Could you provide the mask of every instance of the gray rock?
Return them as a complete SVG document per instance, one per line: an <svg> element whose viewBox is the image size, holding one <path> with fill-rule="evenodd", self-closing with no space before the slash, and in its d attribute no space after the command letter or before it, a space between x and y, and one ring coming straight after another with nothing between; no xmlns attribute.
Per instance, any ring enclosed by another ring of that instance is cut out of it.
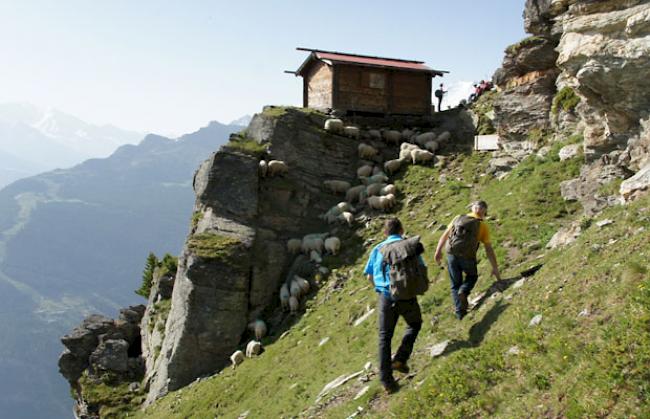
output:
<svg viewBox="0 0 650 419"><path fill-rule="evenodd" d="M578 155L579 151L581 150L582 146L581 144L571 144L566 146L565 146L560 149L558 155L560 159L560 161L564 161L572 158Z"/></svg>
<svg viewBox="0 0 650 419"><path fill-rule="evenodd" d="M90 357L90 363L92 368L100 370L119 372L126 372L128 369L128 353L129 343L122 339L117 340L108 340L100 343Z"/></svg>
<svg viewBox="0 0 650 419"><path fill-rule="evenodd" d="M620 189L620 193L624 201L628 201L632 200L648 189L650 186L650 164L641 169L633 176L621 183Z"/></svg>
<svg viewBox="0 0 650 419"><path fill-rule="evenodd" d="M573 242L578 238L582 231L579 223L574 221L571 225L562 228L555 233L550 240L546 246L547 248L552 249L560 247L565 246Z"/></svg>
<svg viewBox="0 0 650 419"><path fill-rule="evenodd" d="M540 324L543 318L544 317L540 314L537 314L531 319L529 323L529 327L534 327Z"/></svg>
<svg viewBox="0 0 650 419"><path fill-rule="evenodd" d="M430 356L433 357L437 357L443 354L445 351L450 342L449 340L445 340L445 341L439 343L435 345L430 348Z"/></svg>

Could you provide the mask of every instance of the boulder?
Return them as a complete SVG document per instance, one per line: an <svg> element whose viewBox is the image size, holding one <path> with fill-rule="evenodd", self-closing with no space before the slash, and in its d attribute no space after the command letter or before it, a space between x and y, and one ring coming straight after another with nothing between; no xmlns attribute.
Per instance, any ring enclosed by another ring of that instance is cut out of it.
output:
<svg viewBox="0 0 650 419"><path fill-rule="evenodd" d="M581 150L582 146L581 144L571 144L566 146L565 146L560 149L558 154L560 161L564 161L572 158L577 156Z"/></svg>
<svg viewBox="0 0 650 419"><path fill-rule="evenodd" d="M518 160L512 157L508 156L502 156L490 160L488 166L487 173L492 174L498 175L499 173L511 171L518 163Z"/></svg>
<svg viewBox="0 0 650 419"><path fill-rule="evenodd" d="M548 249L552 249L565 246L573 242L578 238L582 231L581 227L579 222L574 222L566 227L564 227L557 231L552 237L546 246Z"/></svg>
<svg viewBox="0 0 650 419"><path fill-rule="evenodd" d="M620 194L625 202L633 200L635 198L650 187L650 164L648 164L634 175L620 184Z"/></svg>
<svg viewBox="0 0 650 419"><path fill-rule="evenodd" d="M128 342L122 339L118 339L116 340L107 340L99 344L97 348L93 352L90 357L90 363L92 368L96 370L112 371L117 372L126 372L128 369L128 350L129 346Z"/></svg>

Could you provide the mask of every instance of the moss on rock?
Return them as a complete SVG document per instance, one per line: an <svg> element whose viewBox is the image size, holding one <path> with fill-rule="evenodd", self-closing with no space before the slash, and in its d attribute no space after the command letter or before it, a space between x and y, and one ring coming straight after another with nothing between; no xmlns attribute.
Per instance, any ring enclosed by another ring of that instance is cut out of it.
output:
<svg viewBox="0 0 650 419"><path fill-rule="evenodd" d="M197 256L206 259L222 261L226 261L233 256L236 247L242 243L236 238L213 233L201 233L193 236L188 240L188 248Z"/></svg>

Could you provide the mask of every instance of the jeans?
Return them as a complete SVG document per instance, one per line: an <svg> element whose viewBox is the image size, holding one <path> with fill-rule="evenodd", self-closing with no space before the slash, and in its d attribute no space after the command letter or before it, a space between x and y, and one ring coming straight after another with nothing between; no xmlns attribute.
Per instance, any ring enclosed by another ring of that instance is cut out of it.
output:
<svg viewBox="0 0 650 419"><path fill-rule="evenodd" d="M420 307L416 298L405 300L394 301L382 293L379 293L378 305L379 331L379 347L380 379L382 383L390 383L394 381L392 373L391 346L391 342L399 315L403 317L407 324L407 328L402 340L401 344L393 360L406 363L412 352L414 343L421 328L422 322Z"/></svg>
<svg viewBox="0 0 650 419"><path fill-rule="evenodd" d="M463 314L461 308L461 304L457 295L462 292L464 295L468 296L478 280L477 267L477 261L474 259L468 259L452 255L448 255L447 260L451 286L451 292L455 307L456 315L460 318ZM463 273L465 274L465 278L463 280Z"/></svg>

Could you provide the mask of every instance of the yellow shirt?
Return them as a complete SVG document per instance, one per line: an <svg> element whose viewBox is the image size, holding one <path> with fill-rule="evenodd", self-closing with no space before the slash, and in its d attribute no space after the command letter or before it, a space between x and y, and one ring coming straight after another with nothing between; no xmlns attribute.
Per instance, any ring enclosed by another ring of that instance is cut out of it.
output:
<svg viewBox="0 0 650 419"><path fill-rule="evenodd" d="M478 236L477 238L479 242L489 245L491 243L489 230L487 225L479 215L475 213L471 212L466 215L481 220L478 231ZM453 224L458 218L460 216L456 216L449 225L446 231L450 231Z"/></svg>

